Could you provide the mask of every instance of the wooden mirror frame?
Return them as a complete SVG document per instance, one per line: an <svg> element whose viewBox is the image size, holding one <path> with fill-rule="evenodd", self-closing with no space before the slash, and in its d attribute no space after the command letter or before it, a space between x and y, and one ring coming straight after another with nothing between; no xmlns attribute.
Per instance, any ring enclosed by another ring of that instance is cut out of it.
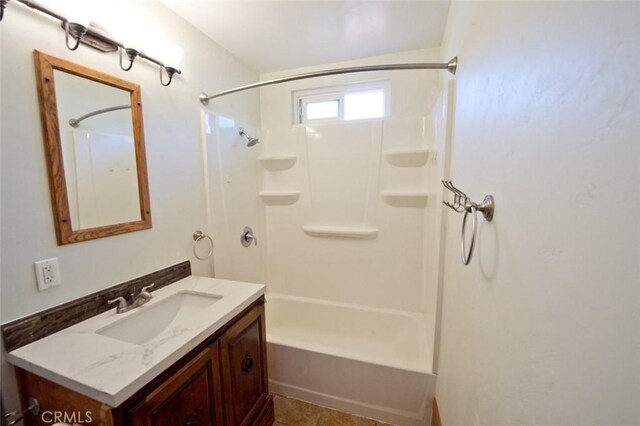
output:
<svg viewBox="0 0 640 426"><path fill-rule="evenodd" d="M41 120L47 165L50 191L57 240L59 245L79 242L152 228L143 126L140 86L136 84L78 64L34 50ZM91 228L73 230L70 215L70 210L64 168L54 77L54 69L130 92L134 142L136 159L140 213L141 220Z"/></svg>

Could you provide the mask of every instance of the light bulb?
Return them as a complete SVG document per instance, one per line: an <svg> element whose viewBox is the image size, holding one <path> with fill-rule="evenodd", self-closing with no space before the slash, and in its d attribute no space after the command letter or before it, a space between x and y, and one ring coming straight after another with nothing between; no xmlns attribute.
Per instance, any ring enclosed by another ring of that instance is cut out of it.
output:
<svg viewBox="0 0 640 426"><path fill-rule="evenodd" d="M161 59L166 67L171 67L179 70L181 64L183 55L184 53L184 49L174 43L168 43L164 46L163 53Z"/></svg>

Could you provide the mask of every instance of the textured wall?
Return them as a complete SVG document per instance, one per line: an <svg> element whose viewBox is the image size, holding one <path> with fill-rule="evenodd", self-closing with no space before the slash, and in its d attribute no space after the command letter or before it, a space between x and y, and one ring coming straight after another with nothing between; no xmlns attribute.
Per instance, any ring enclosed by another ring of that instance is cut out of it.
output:
<svg viewBox="0 0 640 426"><path fill-rule="evenodd" d="M452 178L476 200L490 192L497 198L494 223L481 225L477 256L467 268L460 264L458 246L461 217L449 214L443 304L442 334L437 397L445 425L513 425L517 424L592 425L629 425L638 423L637 406L640 389L640 308L640 255L637 243L640 238L637 213L640 208L640 83L638 71L640 67L640 3L514 2L480 3L453 3L442 53L446 58L456 53L460 57L453 143Z"/></svg>

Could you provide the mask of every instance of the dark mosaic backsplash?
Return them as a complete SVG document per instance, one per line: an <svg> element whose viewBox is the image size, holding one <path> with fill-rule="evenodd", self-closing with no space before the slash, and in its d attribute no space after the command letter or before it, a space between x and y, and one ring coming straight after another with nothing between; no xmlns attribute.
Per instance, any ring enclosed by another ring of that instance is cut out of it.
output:
<svg viewBox="0 0 640 426"><path fill-rule="evenodd" d="M89 295L69 302L2 325L2 332L4 339L6 352L9 352L78 323L113 308L114 307L107 304L108 300L121 296L125 296L131 293L139 293L142 287L155 283L151 292L191 275L191 266L189 260L180 263Z"/></svg>

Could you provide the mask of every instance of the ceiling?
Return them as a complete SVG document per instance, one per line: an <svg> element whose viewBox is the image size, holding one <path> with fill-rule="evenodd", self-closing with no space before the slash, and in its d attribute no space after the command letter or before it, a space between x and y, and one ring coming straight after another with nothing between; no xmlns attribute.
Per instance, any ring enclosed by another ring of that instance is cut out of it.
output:
<svg viewBox="0 0 640 426"><path fill-rule="evenodd" d="M422 0L418 1L389 0L385 1L249 1L161 0L164 4L232 53L249 66L262 73L341 61L363 57L402 51L440 46L449 8L449 1Z"/></svg>

